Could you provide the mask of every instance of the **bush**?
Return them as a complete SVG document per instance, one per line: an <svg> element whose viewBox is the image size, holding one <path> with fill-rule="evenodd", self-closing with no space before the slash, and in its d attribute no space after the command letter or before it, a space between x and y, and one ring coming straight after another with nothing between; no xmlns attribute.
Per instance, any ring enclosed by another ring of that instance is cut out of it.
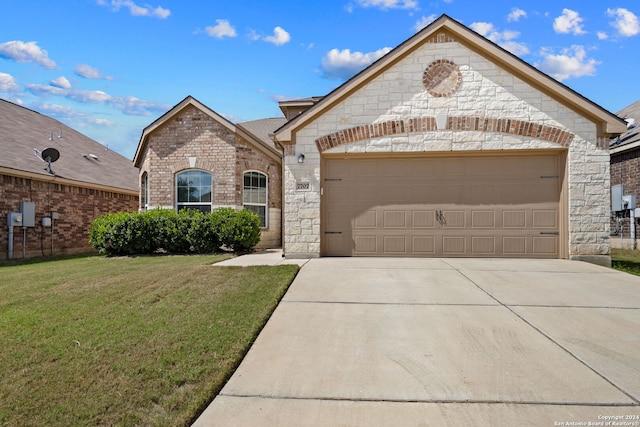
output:
<svg viewBox="0 0 640 427"><path fill-rule="evenodd" d="M141 213L129 213L123 212L105 215L93 221L89 234L90 245L102 254L115 255L149 254L161 249L171 253L212 253L218 251L223 247L238 252L245 252L251 250L260 240L260 223L257 215L247 210L237 211L231 208L221 208L207 214L196 210L183 210L177 213L171 210L152 210Z"/></svg>
<svg viewBox="0 0 640 427"><path fill-rule="evenodd" d="M216 224L221 244L227 248L236 252L246 252L253 248L260 240L260 220L257 214L245 209L238 211L232 208L219 208L212 213L214 223Z"/></svg>

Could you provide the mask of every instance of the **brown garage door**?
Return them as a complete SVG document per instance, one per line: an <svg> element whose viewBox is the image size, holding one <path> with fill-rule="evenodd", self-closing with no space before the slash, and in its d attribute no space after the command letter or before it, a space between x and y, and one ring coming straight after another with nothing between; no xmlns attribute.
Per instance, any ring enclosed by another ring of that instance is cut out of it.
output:
<svg viewBox="0 0 640 427"><path fill-rule="evenodd" d="M326 256L382 256L517 257L557 258L559 254L559 214L561 157L557 155L531 155L523 156L400 158L323 158L322 253Z"/></svg>

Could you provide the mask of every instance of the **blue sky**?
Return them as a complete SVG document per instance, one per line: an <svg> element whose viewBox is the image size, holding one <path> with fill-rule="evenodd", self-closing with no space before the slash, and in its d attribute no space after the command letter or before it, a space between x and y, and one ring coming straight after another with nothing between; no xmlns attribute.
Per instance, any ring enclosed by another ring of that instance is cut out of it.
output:
<svg viewBox="0 0 640 427"><path fill-rule="evenodd" d="M0 0L0 97L55 118L132 159L143 128L190 94L233 122L281 116L278 100L324 95L445 12L613 113L640 99L638 57L640 50L640 4L635 0L551 0L526 1L410 0L236 1L142 0ZM49 138L49 129L43 135L43 145Z"/></svg>

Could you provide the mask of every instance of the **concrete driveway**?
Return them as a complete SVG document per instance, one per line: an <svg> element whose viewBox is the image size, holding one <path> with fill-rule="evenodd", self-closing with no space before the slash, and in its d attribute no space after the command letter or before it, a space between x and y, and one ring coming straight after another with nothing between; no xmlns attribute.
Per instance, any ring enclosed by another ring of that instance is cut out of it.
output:
<svg viewBox="0 0 640 427"><path fill-rule="evenodd" d="M321 258L306 263L237 371L194 426L520 426L617 425L640 426L640 278L578 261L554 260Z"/></svg>

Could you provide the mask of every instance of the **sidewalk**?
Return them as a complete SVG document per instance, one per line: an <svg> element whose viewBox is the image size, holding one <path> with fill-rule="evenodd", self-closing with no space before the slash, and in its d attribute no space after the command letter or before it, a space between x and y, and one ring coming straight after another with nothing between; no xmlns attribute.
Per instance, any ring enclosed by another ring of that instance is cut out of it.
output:
<svg viewBox="0 0 640 427"><path fill-rule="evenodd" d="M279 265L295 264L301 266L305 265L310 259L285 259L281 249L268 249L266 250L252 253L229 259L215 264L215 266L235 266L242 267L249 266L268 265L272 266Z"/></svg>

